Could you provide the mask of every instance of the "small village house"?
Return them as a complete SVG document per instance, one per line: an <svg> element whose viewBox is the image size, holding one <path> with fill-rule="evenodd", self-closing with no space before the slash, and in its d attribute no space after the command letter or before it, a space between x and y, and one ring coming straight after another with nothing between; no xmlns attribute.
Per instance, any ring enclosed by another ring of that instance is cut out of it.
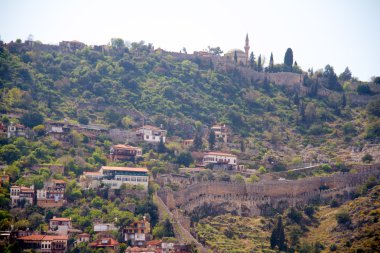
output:
<svg viewBox="0 0 380 253"><path fill-rule="evenodd" d="M14 207L23 207L26 205L33 206L35 193L34 186L29 187L19 186L11 186L10 190L11 206Z"/></svg>
<svg viewBox="0 0 380 253"><path fill-rule="evenodd" d="M166 135L167 131L157 127L149 125L146 125L140 128L136 131L136 135L146 142L150 142L157 143L161 141L161 138L164 144L166 140Z"/></svg>
<svg viewBox="0 0 380 253"><path fill-rule="evenodd" d="M54 253L62 253L66 252L67 248L67 245L68 237L64 235L47 235L33 234L35 235L31 235L23 237L18 238L19 242L20 240L21 247L24 251L28 250L33 252Z"/></svg>

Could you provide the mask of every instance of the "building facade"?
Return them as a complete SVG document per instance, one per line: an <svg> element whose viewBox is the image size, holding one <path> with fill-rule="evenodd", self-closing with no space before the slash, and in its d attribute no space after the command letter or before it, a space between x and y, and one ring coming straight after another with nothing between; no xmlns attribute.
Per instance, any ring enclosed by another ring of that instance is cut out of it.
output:
<svg viewBox="0 0 380 253"><path fill-rule="evenodd" d="M31 235L27 236L18 238L21 244L21 248L24 250L29 250L33 252L54 253L62 253L66 252L67 248L67 244L68 238L67 236L59 235Z"/></svg>
<svg viewBox="0 0 380 253"><path fill-rule="evenodd" d="M214 131L216 140L221 140L225 143L227 143L228 139L228 127L227 129L226 125L215 125L211 127L211 131L212 130Z"/></svg>
<svg viewBox="0 0 380 253"><path fill-rule="evenodd" d="M110 159L113 161L134 161L142 156L142 149L138 147L130 146L131 145L117 144L119 145L115 145L110 148Z"/></svg>
<svg viewBox="0 0 380 253"><path fill-rule="evenodd" d="M148 125L146 125L140 128L136 131L136 135L146 142L151 142L156 143L160 142L161 138L164 143L165 143L166 139L166 135L167 131L157 127Z"/></svg>
<svg viewBox="0 0 380 253"><path fill-rule="evenodd" d="M132 246L146 246L146 242L150 240L151 240L151 230L150 223L144 218L144 220L134 222L128 227L126 227L123 231L124 239L127 243L129 241Z"/></svg>
<svg viewBox="0 0 380 253"><path fill-rule="evenodd" d="M29 187L19 186L12 186L10 189L11 206L14 207L23 207L26 205L33 206L35 193L34 186Z"/></svg>
<svg viewBox="0 0 380 253"><path fill-rule="evenodd" d="M232 154L219 152L209 152L205 154L204 155L203 160L203 164L206 166L212 166L213 168L230 169L236 169L238 164L237 157L237 156Z"/></svg>
<svg viewBox="0 0 380 253"><path fill-rule="evenodd" d="M64 205L65 201L65 197L66 181L62 180L51 179L51 180L44 183L44 188L39 190L37 190L37 205L41 207L60 207Z"/></svg>

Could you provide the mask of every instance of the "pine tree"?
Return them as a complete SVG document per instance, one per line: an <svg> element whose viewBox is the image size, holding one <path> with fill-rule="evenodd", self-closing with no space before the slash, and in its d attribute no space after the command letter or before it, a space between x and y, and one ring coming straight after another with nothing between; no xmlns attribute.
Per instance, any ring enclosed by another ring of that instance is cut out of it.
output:
<svg viewBox="0 0 380 253"><path fill-rule="evenodd" d="M209 142L209 149L212 150L214 149L215 145L215 143L216 139L214 130L211 130L209 133L208 144Z"/></svg>
<svg viewBox="0 0 380 253"><path fill-rule="evenodd" d="M258 59L258 63L257 70L259 72L263 71L262 70L261 55L259 55Z"/></svg>
<svg viewBox="0 0 380 253"><path fill-rule="evenodd" d="M253 69L255 69L255 57L253 52L251 52L249 62L250 67Z"/></svg>
<svg viewBox="0 0 380 253"><path fill-rule="evenodd" d="M273 72L274 64L273 54L271 51L271 54L269 64L269 72Z"/></svg>

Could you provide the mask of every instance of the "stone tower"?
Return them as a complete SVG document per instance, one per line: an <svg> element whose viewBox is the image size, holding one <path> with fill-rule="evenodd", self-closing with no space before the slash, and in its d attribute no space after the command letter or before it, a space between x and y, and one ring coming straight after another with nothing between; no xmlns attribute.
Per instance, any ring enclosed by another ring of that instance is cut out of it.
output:
<svg viewBox="0 0 380 253"><path fill-rule="evenodd" d="M245 48L246 60L246 65L248 65L249 55L249 48L250 50L249 42L248 33L246 36L245 45L244 50Z"/></svg>

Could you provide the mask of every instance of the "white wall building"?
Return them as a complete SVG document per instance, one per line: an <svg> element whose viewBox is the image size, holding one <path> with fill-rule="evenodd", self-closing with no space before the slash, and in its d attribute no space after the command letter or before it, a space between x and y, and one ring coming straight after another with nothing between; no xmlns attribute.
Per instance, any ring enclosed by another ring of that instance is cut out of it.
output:
<svg viewBox="0 0 380 253"><path fill-rule="evenodd" d="M204 165L213 164L224 164L234 166L236 166L238 162L237 161L237 156L232 154L217 152L209 152L205 154L203 158L203 163Z"/></svg>
<svg viewBox="0 0 380 253"><path fill-rule="evenodd" d="M166 135L167 131L154 126L146 125L140 128L136 131L136 135L143 139L144 141L149 142L154 142L156 143L160 142L161 138L165 144L166 139Z"/></svg>

